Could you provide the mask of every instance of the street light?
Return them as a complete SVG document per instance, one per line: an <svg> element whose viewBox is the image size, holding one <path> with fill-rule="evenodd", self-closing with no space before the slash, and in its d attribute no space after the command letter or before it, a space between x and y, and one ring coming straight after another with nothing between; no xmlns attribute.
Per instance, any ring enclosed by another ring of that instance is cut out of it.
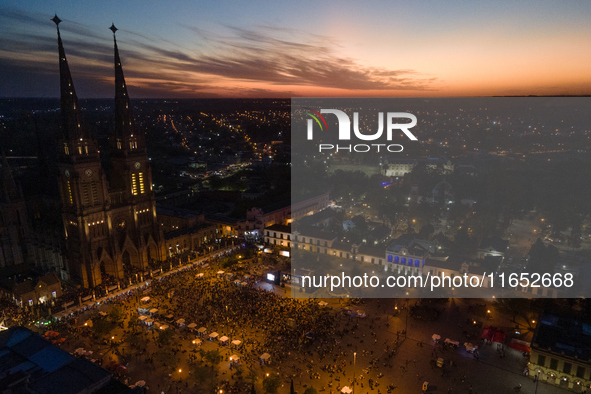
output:
<svg viewBox="0 0 591 394"><path fill-rule="evenodd" d="M354 352L354 373L353 390L353 394L354 394L355 390L356 382L356 367L355 369L356 361L356 352Z"/></svg>
<svg viewBox="0 0 591 394"><path fill-rule="evenodd" d="M405 325L405 329L404 333L405 339L407 338L408 324L408 302L409 300L407 296L406 301L406 312ZM406 296L410 295L409 294L408 290L406 293Z"/></svg>
<svg viewBox="0 0 591 394"><path fill-rule="evenodd" d="M537 394L538 385L540 378L541 371L539 368L536 373L536 383L535 390L534 394Z"/></svg>

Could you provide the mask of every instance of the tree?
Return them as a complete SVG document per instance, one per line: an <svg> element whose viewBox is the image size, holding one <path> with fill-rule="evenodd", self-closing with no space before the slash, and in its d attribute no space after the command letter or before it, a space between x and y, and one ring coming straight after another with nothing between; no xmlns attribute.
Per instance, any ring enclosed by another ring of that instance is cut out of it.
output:
<svg viewBox="0 0 591 394"><path fill-rule="evenodd" d="M114 328L112 323L105 319L98 319L93 322L93 326L92 328L96 335L100 337L107 335L111 332L113 328Z"/></svg>
<svg viewBox="0 0 591 394"><path fill-rule="evenodd" d="M108 316L111 322L118 324L122 322L124 318L124 313L122 309L117 305L115 305L110 311Z"/></svg>
<svg viewBox="0 0 591 394"><path fill-rule="evenodd" d="M257 377L257 374L255 370L251 369L250 368L246 374L245 378L248 380L250 380L253 384L254 386L254 383Z"/></svg>
<svg viewBox="0 0 591 394"><path fill-rule="evenodd" d="M169 345L173 338L174 334L175 333L171 330L167 329L168 330L159 330L158 333L158 341L161 345L165 346Z"/></svg>
<svg viewBox="0 0 591 394"><path fill-rule="evenodd" d="M529 272L546 273L554 273L554 268L559 258L559 251L551 244L547 248L539 237L530 249L529 253L530 259L527 268Z"/></svg>
<svg viewBox="0 0 591 394"><path fill-rule="evenodd" d="M221 361L222 357L219 351L220 350L214 349L216 350L207 351L204 356L203 359L208 362L214 365L218 364Z"/></svg>
<svg viewBox="0 0 591 394"><path fill-rule="evenodd" d="M418 234L419 238L427 240L431 238L431 236L435 231L435 229L433 225L429 223L422 225L420 229Z"/></svg>
<svg viewBox="0 0 591 394"><path fill-rule="evenodd" d="M198 383L203 386L205 386L208 381L212 378L211 370L203 365L194 365L192 368L192 378Z"/></svg>
<svg viewBox="0 0 591 394"><path fill-rule="evenodd" d="M277 375L273 375L266 377L263 381L263 387L266 393L272 394L276 394L281 384L281 380L279 376Z"/></svg>
<svg viewBox="0 0 591 394"><path fill-rule="evenodd" d="M511 315L511 322L516 322L516 318L521 315L527 322L527 314L526 316L527 311L531 310L531 301L527 299L523 298L505 298L503 299L498 299L496 302L496 306L498 311L504 314Z"/></svg>

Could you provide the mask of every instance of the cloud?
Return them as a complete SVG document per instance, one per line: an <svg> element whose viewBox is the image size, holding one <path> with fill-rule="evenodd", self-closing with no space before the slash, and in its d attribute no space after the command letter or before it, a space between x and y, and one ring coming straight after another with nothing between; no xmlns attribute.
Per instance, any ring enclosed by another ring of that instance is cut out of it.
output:
<svg viewBox="0 0 591 394"><path fill-rule="evenodd" d="M139 97L200 97L220 95L257 96L297 96L297 87L334 89L346 91L386 91L409 90L420 91L433 89L436 78L425 76L415 70L378 68L364 65L357 60L341 54L342 47L336 39L327 36L312 34L294 29L265 25L257 25L250 28L231 26L220 26L221 32L216 33L193 26L183 26L197 36L197 42L189 49L146 32L118 31L117 38L130 93ZM36 77L32 78L38 83L45 78L55 78L57 74L57 43L55 29L49 15L25 12L3 6L0 10L0 22L12 27L0 43L0 73L12 71L20 64ZM79 97L96 97L112 90L113 72L113 47L109 35L96 32L75 22L65 20L59 26ZM15 95L14 83L10 89L0 91L0 96ZM53 79L47 86L55 86ZM29 96L24 91L20 96Z"/></svg>

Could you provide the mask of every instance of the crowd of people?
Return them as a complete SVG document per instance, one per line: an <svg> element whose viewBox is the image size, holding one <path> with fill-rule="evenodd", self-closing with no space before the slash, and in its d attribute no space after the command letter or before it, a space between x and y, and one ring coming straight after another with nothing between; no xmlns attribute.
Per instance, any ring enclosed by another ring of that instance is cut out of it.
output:
<svg viewBox="0 0 591 394"><path fill-rule="evenodd" d="M50 328L59 331L67 340L63 345L68 352L80 347L95 350L91 357L98 363L113 370L125 383L132 384L131 375L144 380L156 393L194 392L201 383L197 377L181 376L179 367L202 365L211 368L208 379L215 381L217 389L229 394L247 392L255 379L259 383L267 376L276 374L285 388L293 381L301 392L309 386L335 394L347 386L378 394L396 392L397 383L392 376L417 375L417 384L422 384L428 362L434 363L442 349L425 346L419 340L412 354L424 359L422 368L417 365L417 360L399 352L399 348L406 337L403 327L393 327L392 315L398 315L400 309L387 301L373 300L363 307L370 315L349 313L358 307L352 305L367 301L354 299L333 300L327 305L316 299L297 299L286 297L262 285L259 258L245 258L244 249L239 250L242 259L228 258L233 251L186 265L105 299L90 309L84 307L74 308L66 318ZM115 307L122 316L112 334L102 335L84 323L92 319L95 325L102 319L110 319ZM202 348L218 349L223 363L208 361L203 351L191 342L197 338L206 343ZM159 311L149 314L153 324L145 324L139 318L146 309ZM444 379L454 374L455 364L449 364ZM163 342L165 330L175 339L167 343ZM233 354L239 355L239 362L231 363L228 357ZM221 336L230 337L225 344L218 343ZM206 327L206 333L199 335L198 327ZM464 377L457 385L469 386ZM240 340L240 346L231 345L232 340ZM219 333L217 339L208 337L213 332ZM165 324L170 327L166 330L158 329ZM130 376L123 373L129 366ZM185 324L177 324L178 319L183 319ZM141 301L149 296L149 302ZM401 322L400 316L393 321ZM266 352L269 358L261 357Z"/></svg>

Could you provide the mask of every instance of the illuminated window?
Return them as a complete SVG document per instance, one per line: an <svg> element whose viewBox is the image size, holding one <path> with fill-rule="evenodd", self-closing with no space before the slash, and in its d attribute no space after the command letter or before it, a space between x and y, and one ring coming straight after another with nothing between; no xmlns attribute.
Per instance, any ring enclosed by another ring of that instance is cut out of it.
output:
<svg viewBox="0 0 591 394"><path fill-rule="evenodd" d="M70 204L73 204L73 197L72 192L71 185L70 181L67 181L67 187L68 199Z"/></svg>
<svg viewBox="0 0 591 394"><path fill-rule="evenodd" d="M66 143L64 143L64 152L67 156L68 155L70 154L68 144Z"/></svg>
<svg viewBox="0 0 591 394"><path fill-rule="evenodd" d="M132 184L131 190L133 195L137 195L138 193L138 188L137 183L136 174L132 174L131 176Z"/></svg>
<svg viewBox="0 0 591 394"><path fill-rule="evenodd" d="M139 174L139 182L140 194L144 194L145 192L143 176L143 174L141 171Z"/></svg>

